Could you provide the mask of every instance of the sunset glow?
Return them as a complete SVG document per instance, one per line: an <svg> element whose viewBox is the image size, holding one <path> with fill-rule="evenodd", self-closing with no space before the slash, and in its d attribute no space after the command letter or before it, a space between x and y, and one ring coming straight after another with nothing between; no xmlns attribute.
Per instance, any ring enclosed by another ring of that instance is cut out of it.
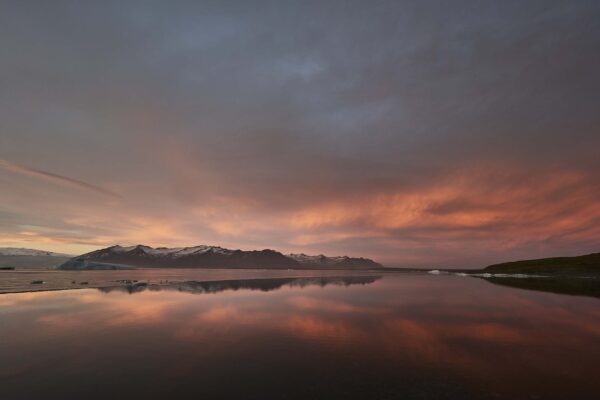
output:
<svg viewBox="0 0 600 400"><path fill-rule="evenodd" d="M481 267L498 261L595 252L600 241L600 121L598 111L600 27L597 8L580 2L566 5L501 4L491 7L458 7L449 4L425 10L418 3L369 5L365 2L345 11L288 5L270 14L239 4L230 7L149 5L141 8L130 2L116 7L57 5L54 10L9 1L0 14L0 40L10 59L1 66L5 84L0 94L0 246L27 247L77 254L112 245L188 246L206 244L245 249L271 248L286 252L370 257L389 266ZM310 29L298 21L313 21Z"/></svg>

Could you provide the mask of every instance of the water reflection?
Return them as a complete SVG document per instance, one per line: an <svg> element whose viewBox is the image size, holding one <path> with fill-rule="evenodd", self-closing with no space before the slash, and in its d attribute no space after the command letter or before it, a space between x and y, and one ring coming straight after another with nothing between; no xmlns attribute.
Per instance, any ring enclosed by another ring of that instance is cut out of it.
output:
<svg viewBox="0 0 600 400"><path fill-rule="evenodd" d="M325 276L319 276L317 277L264 278L212 281L194 281L172 282L149 283L143 282L128 282L124 285L109 287L101 287L97 289L106 293L117 291L131 293L139 293L148 290L152 291L169 290L198 294L205 293L216 293L229 290L235 291L240 289L257 290L266 292L276 290L285 286L290 287L304 287L312 285L323 287L330 285L346 286L355 285L364 285L372 283L381 278L381 276L335 276L331 277Z"/></svg>
<svg viewBox="0 0 600 400"><path fill-rule="evenodd" d="M483 278L492 283L517 288L547 292L560 294L564 294L580 296L587 296L600 298L600 276L564 277L532 277L524 278L502 277L495 277Z"/></svg>
<svg viewBox="0 0 600 400"><path fill-rule="evenodd" d="M591 398L600 388L596 378L600 372L600 301L592 299L510 289L480 280L448 276L401 275L374 279L370 284L314 284L274 281L277 283L251 282L249 289L238 283L232 291L217 282L214 296L194 296L178 290L144 290L131 297L127 292L90 290L0 295L0 378L4 397L12 399L59 398L114 398L115 394L136 398L371 398L476 398ZM213 290L209 287L201 287L201 293Z"/></svg>

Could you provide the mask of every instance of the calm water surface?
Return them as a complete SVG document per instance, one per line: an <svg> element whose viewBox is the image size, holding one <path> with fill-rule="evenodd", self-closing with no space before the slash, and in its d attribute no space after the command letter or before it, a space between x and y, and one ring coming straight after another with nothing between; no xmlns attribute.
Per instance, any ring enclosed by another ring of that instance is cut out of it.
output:
<svg viewBox="0 0 600 400"><path fill-rule="evenodd" d="M412 274L392 274L379 277L282 280L241 281L237 284L195 285L129 290L108 288L0 294L0 397L7 400L30 399L394 399L593 399L600 393L600 299L561 295L502 287L474 278Z"/></svg>

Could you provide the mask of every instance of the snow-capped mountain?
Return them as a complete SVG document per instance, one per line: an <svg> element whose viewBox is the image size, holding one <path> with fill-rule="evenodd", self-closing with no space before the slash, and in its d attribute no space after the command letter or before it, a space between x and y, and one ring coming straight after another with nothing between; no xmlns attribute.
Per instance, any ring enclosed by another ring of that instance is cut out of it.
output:
<svg viewBox="0 0 600 400"><path fill-rule="evenodd" d="M92 263L96 268L99 263L145 267L196 268L267 268L271 269L306 268L345 268L364 269L383 268L380 264L368 259L343 257L307 256L303 254L286 255L270 249L249 251L227 249L217 246L208 246L204 245L189 247L167 248L163 247L153 248L149 246L141 245L122 247L124 246L117 245L78 256L64 263L60 268L65 269L84 269Z"/></svg>
<svg viewBox="0 0 600 400"><path fill-rule="evenodd" d="M44 256L65 257L69 257L69 255L40 250L32 249L22 248L2 247L4 248L0 248L0 256Z"/></svg>
<svg viewBox="0 0 600 400"><path fill-rule="evenodd" d="M296 261L301 265L315 267L365 268L381 268L382 266L372 260L364 258L356 258L345 256L328 257L324 255L311 256L302 253L298 254L287 254L288 257Z"/></svg>
<svg viewBox="0 0 600 400"><path fill-rule="evenodd" d="M177 258L186 257L192 255L197 255L212 252L218 254L229 255L235 251L216 246L208 246L204 245L189 247L168 248L164 247L153 248L148 246L142 245L124 247L117 245L103 250L111 250L107 252L103 252L103 254L117 253L118 254L127 254L133 252L158 257L164 257Z"/></svg>

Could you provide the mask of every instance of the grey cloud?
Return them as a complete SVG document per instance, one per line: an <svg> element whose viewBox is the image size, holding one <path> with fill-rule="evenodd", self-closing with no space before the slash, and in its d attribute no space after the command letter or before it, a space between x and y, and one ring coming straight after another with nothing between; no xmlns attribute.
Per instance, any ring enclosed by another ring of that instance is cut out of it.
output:
<svg viewBox="0 0 600 400"><path fill-rule="evenodd" d="M93 191L95 193L116 198L121 197L115 193L101 187L92 184L68 177L63 176L46 171L39 170L0 159L0 167L11 172L32 176L42 179L69 185L74 186L81 189Z"/></svg>
<svg viewBox="0 0 600 400"><path fill-rule="evenodd" d="M118 189L131 198L161 199L160 205L143 205L148 214L174 214L197 205L218 207L223 197L246 203L248 215L283 214L315 205L375 195L418 192L440 186L448 176L492 168L489 179L508 191L525 179L545 179L551 170L569 170L589 176L584 185L599 185L592 172L599 169L600 83L600 2L582 1L369 1L52 1L5 1L0 6L0 121L0 158L38 170L71 177L74 166L83 181ZM431 213L450 214L459 210L479 211L495 206L462 198L432 206ZM504 169L522 172L510 175L505 182L497 177ZM565 191L551 195L549 201L570 196ZM339 250L357 245L349 240L339 244ZM371 250L382 247L369 238ZM286 234L273 229L273 238Z"/></svg>

